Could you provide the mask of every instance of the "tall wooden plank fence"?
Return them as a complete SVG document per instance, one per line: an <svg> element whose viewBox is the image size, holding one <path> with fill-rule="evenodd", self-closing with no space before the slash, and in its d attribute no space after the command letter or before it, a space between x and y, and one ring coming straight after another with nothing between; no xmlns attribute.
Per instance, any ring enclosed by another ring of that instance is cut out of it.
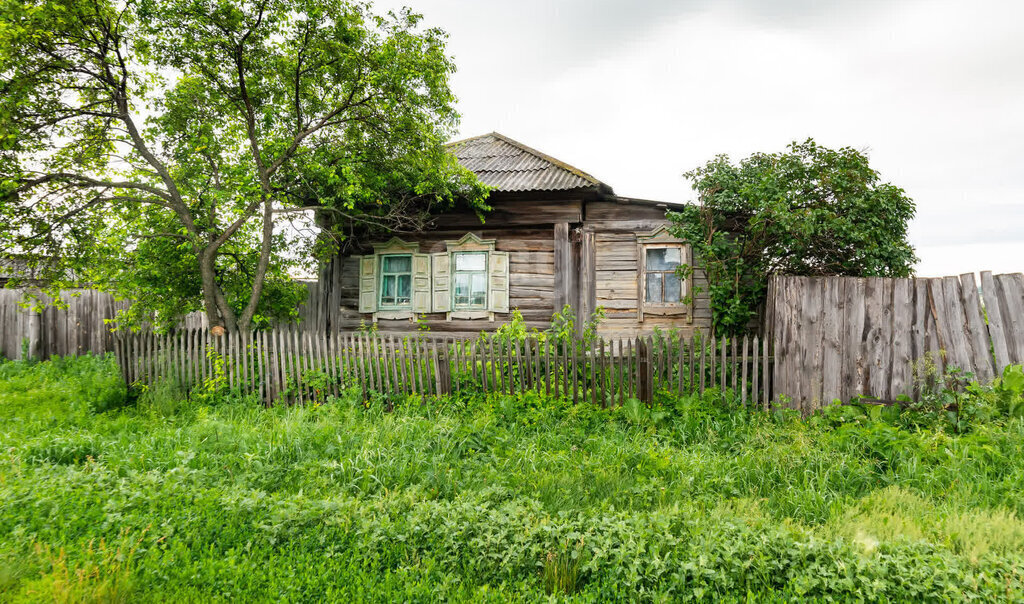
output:
<svg viewBox="0 0 1024 604"><path fill-rule="evenodd" d="M130 302L116 300L111 294L92 289L73 289L60 292L62 304L32 288L0 288L0 359L44 358L91 353L100 354L114 351L114 340L111 332L119 311L130 307ZM307 329L327 330L328 315L317 281L300 281L307 289L306 300L297 307L298 319ZM206 316L200 311L183 316L180 327L194 329L208 326ZM23 304L27 295L37 297L44 307L40 312Z"/></svg>
<svg viewBox="0 0 1024 604"><path fill-rule="evenodd" d="M207 329L187 329L166 335L143 332L118 334L114 351L128 383L152 384L161 379L175 380L185 389L217 387L258 394L267 404L318 401L352 387L360 389L367 398L379 392L389 406L395 395L418 395L433 397L470 392L515 394L530 391L605 407L619 405L632 398L651 403L658 392L702 394L709 389L731 390L743 405L767 409L771 394L772 359L768 342L756 337L732 338L672 337L554 341L533 336L512 341L490 333L474 339L424 335L407 336L312 331L296 326L282 326L268 331L211 336Z"/></svg>
<svg viewBox="0 0 1024 604"><path fill-rule="evenodd" d="M957 368L985 382L1000 374L1006 365L1024 363L1024 277L1019 273L992 276L991 272L981 272L981 292L973 273L950 277L910 279L776 276L769 285L767 332L771 334L778 355L774 368L774 394L788 398L791 406L807 413L836 400L847 401L861 396L890 402L903 394L914 399L933 374Z"/></svg>

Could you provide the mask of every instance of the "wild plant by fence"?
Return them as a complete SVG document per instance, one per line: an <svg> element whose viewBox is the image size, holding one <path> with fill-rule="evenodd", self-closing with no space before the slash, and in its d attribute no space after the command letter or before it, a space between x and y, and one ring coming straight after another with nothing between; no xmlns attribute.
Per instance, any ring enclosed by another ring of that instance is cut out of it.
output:
<svg viewBox="0 0 1024 604"><path fill-rule="evenodd" d="M1005 365L1024 363L1024 274L993 275L989 272L981 272L981 295L973 272L956 277L907 279L775 276L769 288L766 334L770 333L778 354L774 370L774 394L791 398L791 405L808 413L836 399L847 401L859 397L893 400L902 395L915 398L931 372L957 368L987 382L1001 373Z"/></svg>
<svg viewBox="0 0 1024 604"><path fill-rule="evenodd" d="M680 338L670 333L645 338L585 341L534 336L518 339L490 333L471 340L425 335L404 337L363 333L326 333L286 325L272 330L211 336L207 329L189 329L165 336L147 332L119 334L114 350L128 383L153 383L160 379L174 379L187 389L202 386L256 393L268 404L318 401L352 386L361 389L367 397L379 392L389 406L396 396L415 395L430 397L467 392L518 393L533 390L557 397L604 406L620 405L632 397L650 403L657 392L704 393L706 389L733 390L743 404L766 408L771 397L771 359L767 342L757 338Z"/></svg>

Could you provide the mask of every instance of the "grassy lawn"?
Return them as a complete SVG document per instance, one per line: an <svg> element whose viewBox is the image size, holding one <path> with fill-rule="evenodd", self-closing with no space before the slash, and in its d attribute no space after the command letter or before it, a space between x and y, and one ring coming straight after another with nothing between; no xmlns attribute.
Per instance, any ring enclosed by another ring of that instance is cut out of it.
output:
<svg viewBox="0 0 1024 604"><path fill-rule="evenodd" d="M939 413L874 418L852 407L809 420L730 409L717 394L608 411L530 396L399 404L390 415L351 396L305 407L263 409L256 401L221 393L200 393L189 401L166 385L128 402L110 360L86 357L74 360L0 365L0 601L384 601L688 600L1021 600L1024 592L1024 422L994 412L951 427Z"/></svg>

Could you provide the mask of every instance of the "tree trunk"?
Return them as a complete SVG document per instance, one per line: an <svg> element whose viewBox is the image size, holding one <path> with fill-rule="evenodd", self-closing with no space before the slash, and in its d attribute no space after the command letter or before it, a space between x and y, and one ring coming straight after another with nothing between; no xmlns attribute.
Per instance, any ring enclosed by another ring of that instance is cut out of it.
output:
<svg viewBox="0 0 1024 604"><path fill-rule="evenodd" d="M250 298L238 321L238 327L242 329L249 329L260 299L270 261L273 233L273 201L269 198L264 201L264 209L262 237L260 255L254 276Z"/></svg>
<svg viewBox="0 0 1024 604"><path fill-rule="evenodd" d="M216 280L215 264L216 250L213 246L206 246L199 255L199 262L203 295L204 308L212 334L219 337L228 329L233 330L237 327L234 314L227 302L223 292Z"/></svg>

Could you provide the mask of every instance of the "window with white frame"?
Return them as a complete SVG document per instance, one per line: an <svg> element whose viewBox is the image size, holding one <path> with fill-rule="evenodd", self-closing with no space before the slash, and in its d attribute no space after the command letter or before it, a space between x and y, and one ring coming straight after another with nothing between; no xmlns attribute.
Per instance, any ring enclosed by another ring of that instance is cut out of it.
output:
<svg viewBox="0 0 1024 604"><path fill-rule="evenodd" d="M380 257L380 290L379 308L384 309L404 309L411 308L412 298L412 254L387 254Z"/></svg>
<svg viewBox="0 0 1024 604"><path fill-rule="evenodd" d="M454 286L453 301L453 309L458 310L486 310L488 306L488 251L476 251L472 252L453 252L453 282Z"/></svg>

